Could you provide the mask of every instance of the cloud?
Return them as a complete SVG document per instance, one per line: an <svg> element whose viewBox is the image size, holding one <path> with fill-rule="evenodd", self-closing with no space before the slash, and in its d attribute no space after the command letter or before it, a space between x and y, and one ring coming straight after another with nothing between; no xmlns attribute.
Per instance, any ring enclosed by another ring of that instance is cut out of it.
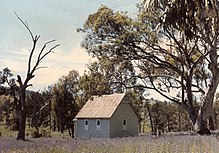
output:
<svg viewBox="0 0 219 153"><path fill-rule="evenodd" d="M70 70L77 70L81 76L83 74L85 69L86 69L86 64L88 64L88 62L93 60L83 49L79 48L73 48L71 52L67 52L65 53L61 50L57 49L54 54L50 54L41 64L41 66L48 66L48 68L44 69L40 69L36 71L36 76L33 80L32 83L34 84L33 89L35 90L39 89L40 86L45 85L42 87L53 84L60 78L64 75L66 75L68 74Z"/></svg>
<svg viewBox="0 0 219 153"><path fill-rule="evenodd" d="M67 0L39 0L35 1L25 0L12 0L10 1L0 1L0 54L0 70L6 67L12 69L14 74L20 74L24 79L26 72L28 55L32 45L30 36L27 30L15 16L14 11L25 21L27 21L29 26L33 33L41 36L37 46L37 51L39 51L45 42L53 39L57 40L54 44L60 43L61 46L55 49L55 54L51 54L43 61L41 66L49 66L45 69L39 69L36 73L36 77L31 82L34 86L32 89L36 90L44 88L46 86L55 82L63 75L67 75L69 71L73 69L78 70L82 75L87 65L91 59L85 51L80 46L84 34L76 32L76 28L82 27L89 14L96 12L102 3L116 11L120 10L133 12L135 9L135 4L139 1L133 0Z"/></svg>

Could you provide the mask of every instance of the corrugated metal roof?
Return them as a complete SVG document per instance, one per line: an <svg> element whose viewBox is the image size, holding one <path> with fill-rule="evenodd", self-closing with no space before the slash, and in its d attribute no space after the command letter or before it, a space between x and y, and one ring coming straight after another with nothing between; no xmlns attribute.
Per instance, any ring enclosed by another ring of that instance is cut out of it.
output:
<svg viewBox="0 0 219 153"><path fill-rule="evenodd" d="M93 99L88 100L88 101L79 112L75 118L110 118L113 114L116 109L122 100L124 98L125 94L112 94L112 95L94 96Z"/></svg>

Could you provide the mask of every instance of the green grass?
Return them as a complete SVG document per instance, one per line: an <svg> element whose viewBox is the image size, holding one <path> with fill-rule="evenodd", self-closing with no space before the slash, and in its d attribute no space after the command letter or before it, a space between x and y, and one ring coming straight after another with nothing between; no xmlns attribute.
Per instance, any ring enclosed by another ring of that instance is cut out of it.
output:
<svg viewBox="0 0 219 153"><path fill-rule="evenodd" d="M8 128L6 128L4 124L0 122L0 129L1 137L9 137L16 138L18 131L13 131ZM62 135L62 133L55 131L54 133L53 131L48 129L49 128L40 128L39 127L40 133L42 129L43 131L43 129L50 133L51 133L51 137L58 138L69 138L69 135L67 131L65 131ZM28 135L27 139L28 138L32 137L31 136L32 131L36 129L34 128L29 128L27 125L26 130L26 135Z"/></svg>
<svg viewBox="0 0 219 153"><path fill-rule="evenodd" d="M17 132L18 131L12 131L4 126L5 125L0 124L0 132L2 137L14 137L15 139Z"/></svg>

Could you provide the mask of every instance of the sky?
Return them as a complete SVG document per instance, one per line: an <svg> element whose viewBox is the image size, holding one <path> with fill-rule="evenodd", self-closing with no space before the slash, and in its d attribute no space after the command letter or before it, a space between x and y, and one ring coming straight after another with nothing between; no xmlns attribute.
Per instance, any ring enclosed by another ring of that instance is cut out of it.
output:
<svg viewBox="0 0 219 153"><path fill-rule="evenodd" d="M7 67L11 70L14 75L21 75L22 79L25 79L27 67L27 62L32 43L31 38L27 30L15 16L14 12L16 12L21 19L27 22L31 30L34 35L40 35L40 37L36 51L42 48L42 45L46 42L55 39L56 41L53 45L60 44L60 46L54 50L55 53L49 54L43 61L40 66L45 66L48 68L36 70L35 77L29 82L34 86L27 88L30 90L43 90L47 88L47 86L56 83L58 79L65 75L67 75L70 70L77 70L82 76L87 65L93 60L80 45L80 44L84 37L84 33L79 33L75 30L82 27L90 13L95 13L102 4L116 11L128 11L129 16L133 16L137 13L136 4L142 0L0 0L0 71Z"/></svg>

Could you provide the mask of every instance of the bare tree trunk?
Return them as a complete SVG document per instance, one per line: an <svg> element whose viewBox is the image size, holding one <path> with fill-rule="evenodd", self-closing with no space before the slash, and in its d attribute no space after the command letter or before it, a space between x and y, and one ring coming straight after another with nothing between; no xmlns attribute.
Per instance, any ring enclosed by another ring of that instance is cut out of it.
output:
<svg viewBox="0 0 219 153"><path fill-rule="evenodd" d="M21 113L21 117L19 121L19 131L17 136L17 140L25 140L25 130L26 126L25 128L26 124L26 110L22 110Z"/></svg>
<svg viewBox="0 0 219 153"><path fill-rule="evenodd" d="M27 109L26 102L26 95L25 91L26 91L25 87L21 86L23 87L20 87L20 102L21 106L19 120L19 129L17 137L17 140L25 140L25 136L26 120L26 113Z"/></svg>
<svg viewBox="0 0 219 153"><path fill-rule="evenodd" d="M52 53L55 48L59 46L59 44L55 45L46 51L45 50L47 47L47 45L52 43L56 40L47 41L49 42L44 43L43 47L39 50L38 54L36 57L36 61L37 62L33 63L33 56L36 51L36 46L40 36L36 35L35 37L28 26L27 22L25 22L15 13L15 14L20 22L25 26L29 33L31 37L32 41L32 48L29 55L28 60L27 74L26 78L23 83L22 80L20 76L19 75L17 76L18 80L17 81L19 84L20 97L19 106L19 110L18 110L20 114L19 119L19 131L17 136L17 140L25 140L25 136L26 120L27 107L26 104L26 89L30 86L32 86L32 84L29 84L29 81L36 76L34 74L35 72L35 71L41 68L45 68L46 67L41 67L39 66L42 61L48 54Z"/></svg>

